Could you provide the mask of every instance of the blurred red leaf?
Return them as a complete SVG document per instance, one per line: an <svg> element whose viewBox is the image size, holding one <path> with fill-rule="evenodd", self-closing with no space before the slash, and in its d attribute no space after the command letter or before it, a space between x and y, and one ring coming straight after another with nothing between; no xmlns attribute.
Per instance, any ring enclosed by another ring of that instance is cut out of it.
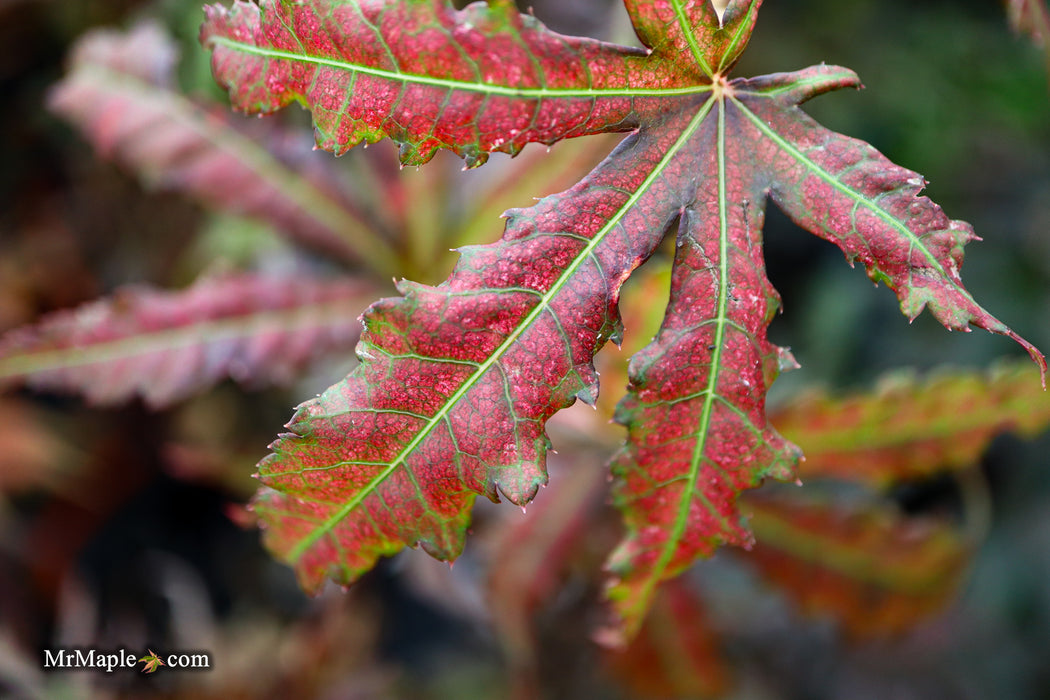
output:
<svg viewBox="0 0 1050 700"><path fill-rule="evenodd" d="M706 614L701 599L679 578L663 586L654 598L653 604L636 638L624 650L606 650L606 661L611 674L617 678L639 698L659 698L669 700L675 698L715 698L724 696L731 686L731 674L713 633L705 623Z"/></svg>
<svg viewBox="0 0 1050 700"><path fill-rule="evenodd" d="M204 278L182 291L160 291L144 287L126 287L111 297L73 310L53 313L34 325L16 329L0 337L0 382L23 381L35 388L82 393L90 402L101 404L122 402L137 394L154 408L171 404L228 376L248 386L288 382L309 362L326 353L351 350L361 329L358 313L376 287L359 280L314 281L240 274Z"/></svg>
<svg viewBox="0 0 1050 700"><path fill-rule="evenodd" d="M874 390L840 397L815 392L794 400L772 417L779 430L803 448L807 459L799 468L801 477L831 477L882 486L895 481L922 477L939 470L972 466L996 435L1010 430L1030 437L1050 426L1050 396L1040 388L1038 369L1028 364L1003 365L989 373L969 371L944 371L920 381L910 374L884 378Z"/></svg>
<svg viewBox="0 0 1050 700"><path fill-rule="evenodd" d="M852 504L844 501L828 502L797 497L791 498L758 493L749 495L746 502L757 541L747 557L750 563L808 614L832 617L853 637L901 633L944 608L953 599L969 559L971 545L963 535L942 521L904 516L892 508L865 501Z"/></svg>
<svg viewBox="0 0 1050 700"><path fill-rule="evenodd" d="M339 257L367 261L370 269L382 276L398 269L391 249L350 197L348 184L331 161L312 151L309 138L276 124L236 117L217 105L199 105L181 95L173 85L177 49L160 25L145 22L126 34L100 29L83 36L74 48L69 74L51 91L50 107L82 130L102 156L115 159L152 186L181 191L211 207L225 211L252 216L272 224L291 237Z"/></svg>

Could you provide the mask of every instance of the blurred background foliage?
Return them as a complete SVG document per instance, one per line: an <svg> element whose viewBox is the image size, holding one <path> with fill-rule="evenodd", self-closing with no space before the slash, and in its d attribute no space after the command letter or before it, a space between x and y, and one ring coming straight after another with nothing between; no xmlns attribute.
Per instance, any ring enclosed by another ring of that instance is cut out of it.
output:
<svg viewBox="0 0 1050 700"><path fill-rule="evenodd" d="M254 489L253 467L296 403L343 376L350 360L336 357L292 386L247 394L229 382L170 409L152 412L137 402L100 411L75 399L16 390L0 396L0 692L15 697L206 697L457 698L519 697L947 698L1047 698L1050 689L1050 437L996 438L969 476L897 483L889 495L904 512L958 512L983 538L954 604L909 632L873 640L852 638L826 617L810 619L726 554L692 571L685 582L701 599L671 587L653 622L703 620L678 647L692 653L663 685L655 672L669 658L657 633L631 659L611 659L588 641L600 589L595 573L616 529L596 526L583 550L550 538L536 557L577 556L520 611L484 605L499 590L508 554L528 555L504 509L481 503L468 552L453 570L412 551L385 563L347 594L332 590L312 601L299 594L291 572L267 557L238 511ZM736 75L793 70L822 61L856 69L867 89L820 97L805 109L828 127L865 140L930 180L928 194L952 216L972 222L984 241L970 245L963 278L982 304L1042 349L1050 349L1050 97L1043 54L1009 29L1002 4L989 0L768 1ZM0 332L101 296L130 281L183 287L218 258L233 266L303 270L329 269L330 263L300 252L258 223L209 212L177 194L144 187L132 173L98 158L83 137L44 107L75 40L91 28L157 18L181 43L180 88L200 100L223 100L196 40L201 3L184 0L111 0L66 4L50 0L0 0L0 152ZM774 408L816 385L837 392L869 389L887 370L987 366L1020 349L992 334L949 334L926 314L909 326L891 295L845 264L837 249L797 229L771 206L765 231L769 276L784 298L785 312L771 326L772 341L791 347L804 368L778 380L770 400ZM489 179L536 182L517 206L556 189L530 147L515 161L499 156L478 171L459 173L459 161L443 152L428 168L400 175L413 205L398 213L419 229L448 230L451 244L495 239L500 223L463 233L474 193ZM211 650L215 669L206 673L102 674L41 672L41 649L74 646ZM570 528L574 508L603 511L602 485L572 475L600 473L608 445L598 438L591 444L567 444L550 468L569 505L540 496L534 508ZM559 31L630 42L626 14L611 0L536 0L534 14ZM428 266L409 261L402 274L434 284L445 277L455 259L451 254ZM584 149L570 159L582 173L600 155ZM291 109L280 117L309 131L303 113ZM533 633L515 627L512 613L532 617ZM338 162L352 173L362 159L354 152ZM421 198L443 196L437 210L424 207Z"/></svg>

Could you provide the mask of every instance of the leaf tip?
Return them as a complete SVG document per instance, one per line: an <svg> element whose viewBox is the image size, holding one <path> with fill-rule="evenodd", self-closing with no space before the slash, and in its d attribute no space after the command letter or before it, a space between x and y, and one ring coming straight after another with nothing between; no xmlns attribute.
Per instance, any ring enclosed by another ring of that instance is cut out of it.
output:
<svg viewBox="0 0 1050 700"><path fill-rule="evenodd" d="M1047 387L1046 378L1048 368L1046 359L1043 353L1031 343L1026 340L1015 333L1010 331L1007 335L1021 345L1028 353L1039 369L1042 389L1046 391Z"/></svg>
<svg viewBox="0 0 1050 700"><path fill-rule="evenodd" d="M801 365L794 356L789 347L776 347L778 370L784 372L800 369Z"/></svg>

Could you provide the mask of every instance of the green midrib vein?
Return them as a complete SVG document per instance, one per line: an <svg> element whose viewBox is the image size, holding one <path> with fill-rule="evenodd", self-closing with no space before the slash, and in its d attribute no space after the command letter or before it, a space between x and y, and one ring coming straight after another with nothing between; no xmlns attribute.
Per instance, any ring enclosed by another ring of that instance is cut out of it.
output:
<svg viewBox="0 0 1050 700"><path fill-rule="evenodd" d="M672 4L678 21L679 27L688 44L696 62L703 72L708 76L713 76L713 70L704 57L701 49L696 40L694 30L686 14L681 0L672 0Z"/></svg>
<svg viewBox="0 0 1050 700"><path fill-rule="evenodd" d="M717 137L718 190L719 198L719 269L718 292L714 344L715 348L712 352L710 369L693 452L683 494L679 502L673 528L663 547L659 557L647 576L641 597L642 609L646 609L654 589L664 578L664 574L688 526L689 511L704 458L712 411L716 398L717 381L721 368L721 357L727 317L728 295L728 226L726 202L725 111L724 98L719 97L719 107ZM712 104L717 100L712 99L708 102Z"/></svg>
<svg viewBox="0 0 1050 700"><path fill-rule="evenodd" d="M577 270L647 191L692 136L710 111L713 101L708 99L646 178L621 207L592 238L571 263L506 339L448 399L389 464L335 513L301 540L288 554L289 561L294 562L315 542L330 531L354 510L403 464L405 460L436 427L445 420L449 412L481 379L517 341L542 313L548 311L552 301L571 280Z"/></svg>
<svg viewBox="0 0 1050 700"><path fill-rule="evenodd" d="M698 94L711 91L711 85L692 85L675 88L652 88L638 87L608 88L578 88L514 87L488 83L464 81L410 73L342 61L335 59L258 46L222 37L213 37L208 40L208 45L219 45L240 52L270 59L285 60L317 65L350 72L361 73L393 81L432 86L444 89L465 91L500 96L535 99L540 98L571 98L575 97L596 98L604 97L669 96Z"/></svg>

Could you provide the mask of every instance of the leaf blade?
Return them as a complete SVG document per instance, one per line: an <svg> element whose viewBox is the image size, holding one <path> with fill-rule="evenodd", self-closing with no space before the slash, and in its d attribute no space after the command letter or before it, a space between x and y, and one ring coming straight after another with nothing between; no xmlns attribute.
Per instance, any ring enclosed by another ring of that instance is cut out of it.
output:
<svg viewBox="0 0 1050 700"><path fill-rule="evenodd" d="M529 141L551 144L563 138L605 131L628 131L637 125L639 113L658 109L657 96L694 94L707 88L680 84L672 77L644 73L641 52L592 40L557 35L529 16L520 15L510 3L474 4L459 12L439 0L416 0L395 4L364 0L330 3L314 0L292 6L265 0L257 6L237 1L229 12L219 6L210 6L200 40L213 51L213 71L241 110L268 113L295 100L305 103L313 114L321 147L340 154L360 141L374 142L387 135L402 144L402 162L417 165L429 160L437 148L448 148L466 159L469 168L482 164L493 150L515 154ZM397 106L404 100L414 105L411 114ZM325 43L321 36L338 37L338 45Z"/></svg>
<svg viewBox="0 0 1050 700"><path fill-rule="evenodd" d="M712 99L715 124L706 129L707 144L693 143L693 152L703 154L692 169L712 174L714 185L700 183L695 204L683 210L667 316L655 341L631 361L629 395L618 408L616 419L628 427L628 444L613 458L614 501L625 517L629 533L606 565L615 575L607 592L629 638L638 629L659 583L677 575L698 557L708 555L720 542L748 545L750 538L734 514L736 492L756 486L766 476L788 479L798 458L798 450L781 438L765 419L764 395L787 355L766 340L765 329L779 305L779 297L765 279L761 253L762 193L750 182L730 179L728 164L735 156L727 153L725 101Z"/></svg>
<svg viewBox="0 0 1050 700"><path fill-rule="evenodd" d="M324 282L272 278L243 274L202 278L190 288L175 292L128 286L111 297L74 310L52 314L36 324L9 332L0 338L0 383L23 381L37 389L71 391L83 394L91 403L112 404L140 395L153 408L165 407L229 375L246 384L286 381L309 361L326 352L353 347L360 330L355 313L376 288L353 278Z"/></svg>
<svg viewBox="0 0 1050 700"><path fill-rule="evenodd" d="M977 304L963 285L959 274L965 244L977 238L969 223L948 219L939 206L919 194L926 182L920 175L894 164L868 144L827 130L797 109L797 104L813 95L851 83L838 67L819 66L795 73L768 77L765 81L752 81L750 86L784 86L768 92L773 97L756 99L753 95L734 97L735 106L762 138L749 139L765 146L764 162L768 163L772 198L797 224L838 245L851 263L859 258L873 280L885 282L898 296L903 314L913 320L925 307L949 330L968 330L969 324L1009 337L1022 346L1040 368L1044 387L1047 366L1044 356L1035 347Z"/></svg>

